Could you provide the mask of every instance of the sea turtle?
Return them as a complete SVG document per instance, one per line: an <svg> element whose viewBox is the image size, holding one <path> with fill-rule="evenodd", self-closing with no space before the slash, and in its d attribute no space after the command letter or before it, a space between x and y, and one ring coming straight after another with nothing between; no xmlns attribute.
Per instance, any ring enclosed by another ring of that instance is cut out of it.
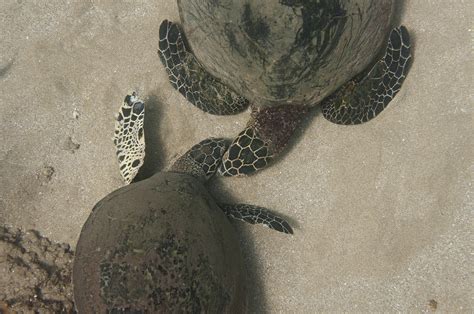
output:
<svg viewBox="0 0 474 314"><path fill-rule="evenodd" d="M289 139L311 107L320 104L323 116L331 122L347 125L358 124L371 120L384 109L400 89L408 70L409 61L411 57L409 36L405 26L394 27L389 33L394 0L245 0L178 0L181 26L168 20L162 22L159 32L159 56L167 71L171 84L194 105L208 113L221 115L234 114L242 111L251 103L251 117L245 129L237 136L224 157L218 172L225 176L246 175L263 168L284 149Z"/></svg>
<svg viewBox="0 0 474 314"><path fill-rule="evenodd" d="M158 173L147 179L127 185L111 193L96 204L83 227L77 244L73 272L74 298L79 313L118 313L183 312L236 313L243 312L246 303L245 276L238 239L227 217L264 225L284 233L292 233L292 229L286 221L260 207L246 204L217 204L203 185L216 171L227 146L225 140L212 138L205 140L194 146L174 163L168 171ZM126 97L116 124L115 141L121 172L125 181L130 182L142 163L145 155L144 117L145 106L135 93Z"/></svg>

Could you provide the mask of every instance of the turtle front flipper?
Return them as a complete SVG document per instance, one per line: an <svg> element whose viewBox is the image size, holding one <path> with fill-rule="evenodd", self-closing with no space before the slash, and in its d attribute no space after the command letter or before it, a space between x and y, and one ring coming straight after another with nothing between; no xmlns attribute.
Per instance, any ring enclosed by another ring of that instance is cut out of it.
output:
<svg viewBox="0 0 474 314"><path fill-rule="evenodd" d="M145 108L144 103L138 98L135 92L131 95L127 95L121 107L116 120L114 136L113 140L116 147L116 154L119 162L121 175L127 184L131 183L138 172L139 168L143 165L145 154L144 120Z"/></svg>
<svg viewBox="0 0 474 314"><path fill-rule="evenodd" d="M332 122L339 124L350 125L363 123L370 120L379 114L383 110L399 91L408 71L409 60L411 59L409 34L403 25L391 31L385 54L368 72L363 73L352 80L345 84L322 102L322 112L325 118Z"/></svg>
<svg viewBox="0 0 474 314"><path fill-rule="evenodd" d="M293 234L293 231L291 227L288 222L278 216L271 213L266 209L261 207L252 205L244 204L219 204L219 206L224 212L228 217L246 222L253 224L262 224L274 230L288 234Z"/></svg>
<svg viewBox="0 0 474 314"><path fill-rule="evenodd" d="M249 103L247 99L238 95L233 91L210 74L202 67L186 46L182 33L178 25L164 19L160 27L159 55L162 62L166 69L171 84L176 89L194 105L204 111L212 114L221 115L227 115L239 113L247 108Z"/></svg>
<svg viewBox="0 0 474 314"><path fill-rule="evenodd" d="M234 140L225 154L221 165L219 169L219 173L224 176L235 176L248 175L267 166L267 164L283 150L294 132L300 124L304 116L309 112L310 108L305 106L289 105L282 105L277 106L253 109L250 120L246 128Z"/></svg>

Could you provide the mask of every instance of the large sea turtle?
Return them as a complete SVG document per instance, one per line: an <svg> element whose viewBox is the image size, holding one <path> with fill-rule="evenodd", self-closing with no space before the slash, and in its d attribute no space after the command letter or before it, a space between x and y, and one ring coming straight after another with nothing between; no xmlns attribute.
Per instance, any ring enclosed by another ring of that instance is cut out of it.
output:
<svg viewBox="0 0 474 314"><path fill-rule="evenodd" d="M214 114L226 115L241 112L251 103L251 117L246 127L236 138L225 155L219 171L223 175L229 176L249 174L266 166L268 162L282 151L292 134L311 107L320 104L323 116L331 122L348 125L362 123L372 119L384 109L400 89L407 73L410 56L410 44L407 29L403 26L395 27L389 33L394 1L390 0L203 0L178 0L181 25L165 20L160 26L159 56L168 74L171 84L193 104L202 110Z"/></svg>
<svg viewBox="0 0 474 314"><path fill-rule="evenodd" d="M157 173L148 179L127 185L111 193L97 203L82 229L77 246L73 270L74 299L79 313L201 313L243 313L246 302L245 275L238 239L227 217L265 225L280 232L293 233L287 222L260 207L246 204L217 204L203 185L216 171L226 149L226 142L221 139L207 139L194 146L174 163L168 171ZM131 182L145 156L144 118L145 104L133 94L126 97L116 123L115 142L122 175L127 183Z"/></svg>

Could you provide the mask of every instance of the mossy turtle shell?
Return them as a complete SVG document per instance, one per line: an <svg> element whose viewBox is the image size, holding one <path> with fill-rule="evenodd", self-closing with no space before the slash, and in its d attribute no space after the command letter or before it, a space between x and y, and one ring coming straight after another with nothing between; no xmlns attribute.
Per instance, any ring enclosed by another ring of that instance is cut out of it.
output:
<svg viewBox="0 0 474 314"><path fill-rule="evenodd" d="M243 1L231 0L179 0L178 3L182 25L190 47L198 60L206 70L239 93L252 101L254 106L284 104L315 105L347 81L367 68L375 59L388 35L392 10L392 0L254 0Z"/></svg>
<svg viewBox="0 0 474 314"><path fill-rule="evenodd" d="M75 300L79 313L99 313L131 310L141 312L186 312L235 313L244 311L245 302L243 265L238 240L232 226L201 183L189 175L167 172L161 172L146 180L126 186L111 193L99 202L83 227L77 247L77 253L74 264L73 277Z"/></svg>

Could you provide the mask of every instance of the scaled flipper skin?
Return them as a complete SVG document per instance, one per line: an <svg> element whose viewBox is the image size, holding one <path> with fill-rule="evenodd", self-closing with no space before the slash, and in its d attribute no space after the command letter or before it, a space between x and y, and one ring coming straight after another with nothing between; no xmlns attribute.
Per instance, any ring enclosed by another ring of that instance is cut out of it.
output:
<svg viewBox="0 0 474 314"><path fill-rule="evenodd" d="M206 181L212 177L216 173L217 169L221 162L222 157L227 148L227 141L222 138L208 138L195 145L177 160L170 169L170 171L185 173L189 174L199 179Z"/></svg>
<svg viewBox="0 0 474 314"><path fill-rule="evenodd" d="M293 231L290 225L283 219L269 212L267 209L257 206L245 204L219 204L219 206L224 212L228 217L246 222L253 224L262 224L274 230L288 234L293 234Z"/></svg>
<svg viewBox="0 0 474 314"><path fill-rule="evenodd" d="M184 40L183 35L178 25L164 19L160 27L159 55L162 62L166 69L171 84L176 89L194 105L202 110L211 114L220 115L227 115L239 113L247 108L249 103L247 99L238 95L233 91L223 84L216 78L206 72L186 46Z"/></svg>
<svg viewBox="0 0 474 314"><path fill-rule="evenodd" d="M322 104L322 112L324 117L330 121L338 124L349 125L353 125L367 122L379 114L383 110L399 91L408 71L409 61L411 59L409 34L403 25L391 31L385 54L369 71L358 76L341 87L334 93L324 100Z"/></svg>
<svg viewBox="0 0 474 314"><path fill-rule="evenodd" d="M222 163L219 169L219 174L226 176L242 176L249 175L257 171L266 167L271 160L283 151L295 131L300 125L303 119L311 109L306 106L290 105L281 105L277 106L260 108L253 108L249 122L244 130L234 139L229 148L223 157Z"/></svg>
<svg viewBox="0 0 474 314"><path fill-rule="evenodd" d="M144 164L145 150L144 124L145 104L138 98L136 92L131 95L127 95L122 106L121 107L116 120L114 138L114 143L116 147L116 154L119 162L120 172L124 180L128 184L130 184L138 172L139 168Z"/></svg>

